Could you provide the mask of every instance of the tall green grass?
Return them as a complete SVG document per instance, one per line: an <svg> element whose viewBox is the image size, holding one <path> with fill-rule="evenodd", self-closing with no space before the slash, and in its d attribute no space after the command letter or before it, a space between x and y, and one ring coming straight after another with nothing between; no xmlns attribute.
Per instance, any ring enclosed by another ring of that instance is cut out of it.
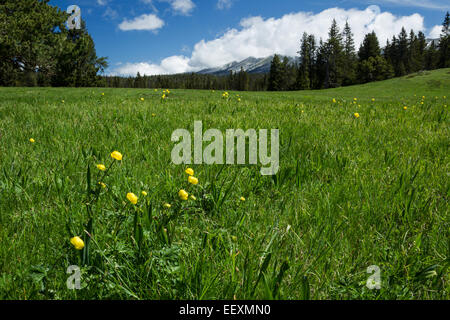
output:
<svg viewBox="0 0 450 320"><path fill-rule="evenodd" d="M222 92L181 90L172 90L168 99L161 99L162 90L83 88L0 88L0 299L449 299L450 229L448 207L449 185L449 125L448 112L450 69L443 69L377 83L322 91L284 92L230 92L230 99L222 99ZM276 176L261 176L258 166L191 165L200 181L196 186L187 183L186 166L174 166L171 161L171 134L175 129L184 128L193 132L194 120L202 120L204 129L280 129L280 170ZM67 290L67 269L69 265L79 265L82 272L82 290ZM366 286L369 265L378 265L381 270L381 290L369 290ZM95 164L112 162L110 154L114 149L123 153L123 160L114 162L103 180ZM75 235L83 237L86 245L83 251L76 251L68 240ZM183 202L177 196L179 189L185 189L197 199ZM140 197L135 207L125 197L129 191ZM101 180L107 187L102 189L97 183Z"/></svg>

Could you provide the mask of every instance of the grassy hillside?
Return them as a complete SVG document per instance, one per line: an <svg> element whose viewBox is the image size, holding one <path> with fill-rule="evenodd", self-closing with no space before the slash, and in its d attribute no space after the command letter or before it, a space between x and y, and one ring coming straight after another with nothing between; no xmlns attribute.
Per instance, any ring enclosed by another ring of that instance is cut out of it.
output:
<svg viewBox="0 0 450 320"><path fill-rule="evenodd" d="M162 99L163 90L82 88L0 88L0 299L419 299L450 299L450 225L448 207L449 185L449 131L448 104L450 92L450 68L371 84L320 91L284 92L231 92L228 99L222 98L222 92L171 90L168 98ZM276 176L262 176L257 165L174 165L171 161L171 133L181 127L192 132L195 120L203 120L203 129L280 129L280 170ZM82 267L81 290L67 290L67 270L71 264ZM366 287L367 268L372 265L380 267L381 290L371 290ZM76 235L84 238L86 246L81 252L68 241ZM189 185L185 171L189 167L193 168L200 184ZM197 198L183 201L177 195L181 188ZM133 206L126 198L128 191L137 194L140 200ZM111 159L110 154L114 149L124 154L121 161ZM111 166L106 175L96 168L97 163Z"/></svg>

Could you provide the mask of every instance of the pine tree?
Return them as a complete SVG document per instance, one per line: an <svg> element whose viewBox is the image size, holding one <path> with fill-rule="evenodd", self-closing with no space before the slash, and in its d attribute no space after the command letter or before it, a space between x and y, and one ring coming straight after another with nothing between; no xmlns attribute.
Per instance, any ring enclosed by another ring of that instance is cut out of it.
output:
<svg viewBox="0 0 450 320"><path fill-rule="evenodd" d="M343 79L344 59L343 44L342 36L339 31L336 20L334 18L328 34L328 39L325 46L326 48L326 60L325 85L324 83L325 88L335 87L339 87L342 83Z"/></svg>
<svg viewBox="0 0 450 320"><path fill-rule="evenodd" d="M362 44L361 45L358 53L358 57L360 62L366 60L367 60L371 57L375 58L381 54L381 52L378 39L376 34L373 30L371 33L365 35L365 37Z"/></svg>
<svg viewBox="0 0 450 320"><path fill-rule="evenodd" d="M439 67L441 68L445 68L450 67L450 17L449 12L447 12L444 20L443 25L442 31L439 42Z"/></svg>
<svg viewBox="0 0 450 320"><path fill-rule="evenodd" d="M275 53L273 60L272 60L269 74L268 85L268 90L271 91L278 91L282 90L283 82L283 75L282 64L280 60L280 57L276 54Z"/></svg>
<svg viewBox="0 0 450 320"><path fill-rule="evenodd" d="M310 77L310 71L311 59L310 52L311 54L310 43L308 40L308 34L304 33L301 40L301 47L299 53L300 57L300 61L298 71L296 82L296 89L310 89L311 80Z"/></svg>
<svg viewBox="0 0 450 320"><path fill-rule="evenodd" d="M354 43L353 36L351 29L347 21L344 28L343 32L344 50L344 63L345 67L344 71L343 82L344 85L350 85L355 83L356 77L357 60Z"/></svg>

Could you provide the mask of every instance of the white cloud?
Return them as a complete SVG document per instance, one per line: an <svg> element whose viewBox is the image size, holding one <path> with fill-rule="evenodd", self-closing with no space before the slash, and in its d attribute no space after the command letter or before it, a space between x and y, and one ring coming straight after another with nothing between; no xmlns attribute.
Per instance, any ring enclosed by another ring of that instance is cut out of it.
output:
<svg viewBox="0 0 450 320"><path fill-rule="evenodd" d="M217 4L217 8L221 10L225 9L229 9L232 5L233 0L218 0Z"/></svg>
<svg viewBox="0 0 450 320"><path fill-rule="evenodd" d="M109 0L97 0L97 4L101 6L103 6L107 5L107 4Z"/></svg>
<svg viewBox="0 0 450 320"><path fill-rule="evenodd" d="M195 7L195 4L191 1L193 0L173 0L169 1L172 7L175 12L184 15L189 15Z"/></svg>
<svg viewBox="0 0 450 320"><path fill-rule="evenodd" d="M160 64L156 64L147 62L133 63L128 63L121 65L117 68L110 74L114 75L118 75L135 76L138 72L142 75L169 74L188 72L192 70L192 67L189 66L189 58L184 56L173 56L162 60Z"/></svg>
<svg viewBox="0 0 450 320"><path fill-rule="evenodd" d="M164 21L159 18L154 14L144 14L138 17L133 20L129 21L125 19L119 26L119 30L120 29L124 31L137 30L141 30L156 31L164 26Z"/></svg>
<svg viewBox="0 0 450 320"><path fill-rule="evenodd" d="M432 39L436 39L441 37L440 36L442 32L442 26L438 25L435 25L431 30L428 35L428 38Z"/></svg>
<svg viewBox="0 0 450 320"><path fill-rule="evenodd" d="M265 19L259 16L251 17L241 20L239 28L234 28L227 31L222 35L212 40L201 40L194 47L191 57L179 56L174 56L164 59L160 64L140 63L126 65L127 69L120 68L112 71L119 74L130 69L135 74L140 70L141 74L175 73L195 71L205 68L216 67L234 61L240 61L250 56L257 57L266 57L275 53L292 56L296 56L299 49L299 44L303 31L314 35L319 39L326 40L332 19L335 18L342 31L346 21L348 21L352 29L357 50L366 33L375 31L382 46L386 43L386 40L399 33L404 26L408 32L412 29L416 32L425 30L423 17L417 13L407 16L396 16L389 12L382 12L378 6L371 6L364 10L331 8L315 14L308 12L302 12L286 14L280 18L271 18Z"/></svg>

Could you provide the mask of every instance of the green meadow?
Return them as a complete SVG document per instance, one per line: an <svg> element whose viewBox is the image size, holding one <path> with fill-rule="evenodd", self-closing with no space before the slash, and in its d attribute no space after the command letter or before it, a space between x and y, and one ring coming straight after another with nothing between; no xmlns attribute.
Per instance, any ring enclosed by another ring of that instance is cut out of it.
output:
<svg viewBox="0 0 450 320"><path fill-rule="evenodd" d="M317 91L281 92L230 92L227 99L218 91L173 90L163 99L163 89L51 88L0 88L0 299L377 299L450 299L449 134L450 68L364 85ZM171 162L172 132L180 127L192 132L196 120L203 121L203 129L280 129L280 169L275 176L261 176L260 165L176 165ZM77 265L81 270L80 290L67 289L68 266ZM370 289L365 285L373 274L366 271L369 266L379 266L380 289ZM86 245L78 251L69 240L78 235ZM192 168L199 184L188 183L187 168ZM181 200L177 193L182 189L196 199ZM138 198L136 205L127 200L127 193L134 193ZM124 156L120 161L109 156L116 149ZM104 164L107 171L98 170L97 164Z"/></svg>

